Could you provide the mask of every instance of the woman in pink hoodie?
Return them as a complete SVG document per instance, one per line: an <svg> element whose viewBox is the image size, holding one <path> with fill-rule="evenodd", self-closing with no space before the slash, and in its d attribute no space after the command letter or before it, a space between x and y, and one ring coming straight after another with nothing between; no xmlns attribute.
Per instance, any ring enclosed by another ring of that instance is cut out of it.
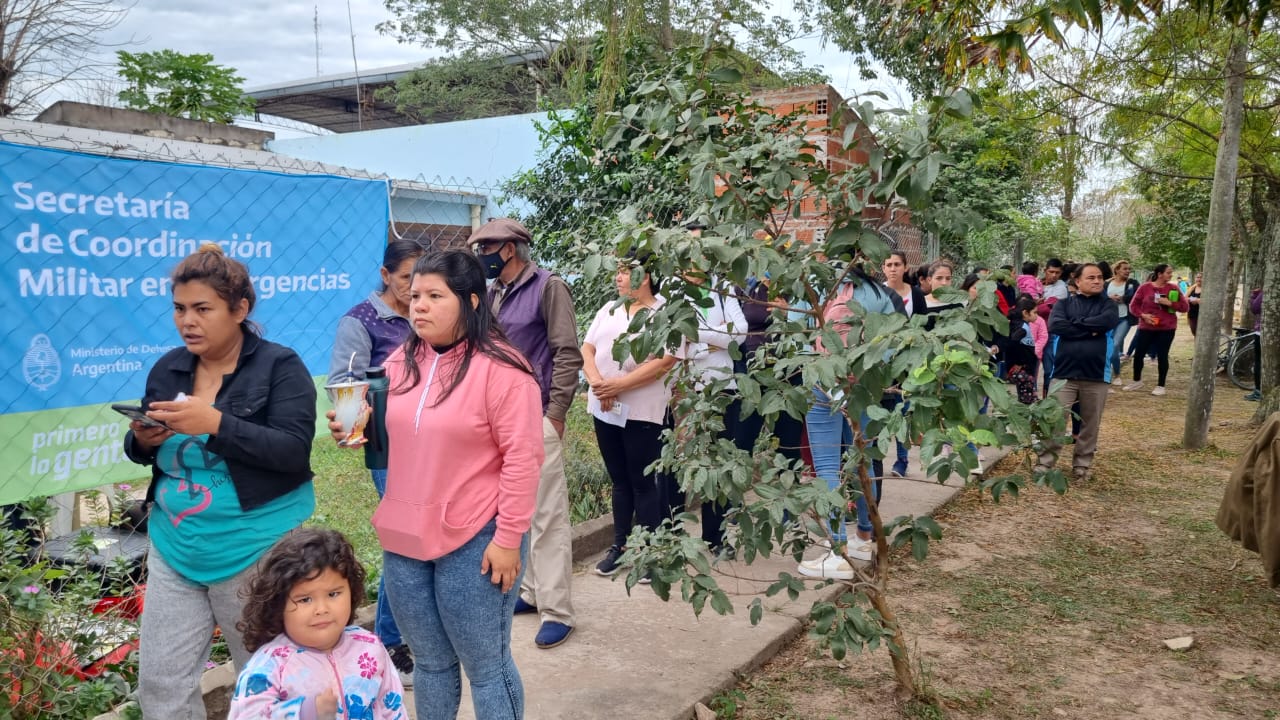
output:
<svg viewBox="0 0 1280 720"><path fill-rule="evenodd" d="M456 718L460 701L460 668L468 674L476 720L523 718L524 698L522 682L510 652L511 623L521 577L543 457L541 399L538 382L524 357L507 341L485 301L486 275L476 256L463 250L425 254L415 264L410 293L410 337L385 361L390 385L385 417L389 449L387 488L372 521L384 551L384 573L392 611L415 658L414 681L416 715L425 718Z"/></svg>

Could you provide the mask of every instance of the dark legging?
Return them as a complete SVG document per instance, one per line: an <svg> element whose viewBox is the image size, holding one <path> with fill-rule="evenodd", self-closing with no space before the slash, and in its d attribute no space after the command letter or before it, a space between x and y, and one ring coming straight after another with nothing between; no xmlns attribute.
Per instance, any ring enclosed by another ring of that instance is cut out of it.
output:
<svg viewBox="0 0 1280 720"><path fill-rule="evenodd" d="M629 420L624 429L595 419L594 423L598 444L604 464L612 481L613 489L612 495L614 527L614 545L623 547L634 525L638 524L649 529L655 528L659 519L659 497L654 475L644 470L660 457L662 448L661 437L662 425L649 422Z"/></svg>
<svg viewBox="0 0 1280 720"><path fill-rule="evenodd" d="M1158 386L1165 386L1169 365L1169 353L1176 331L1147 330L1139 328L1136 335L1133 356L1133 378L1135 382L1141 380L1145 357L1148 351L1154 351L1156 355L1158 371Z"/></svg>

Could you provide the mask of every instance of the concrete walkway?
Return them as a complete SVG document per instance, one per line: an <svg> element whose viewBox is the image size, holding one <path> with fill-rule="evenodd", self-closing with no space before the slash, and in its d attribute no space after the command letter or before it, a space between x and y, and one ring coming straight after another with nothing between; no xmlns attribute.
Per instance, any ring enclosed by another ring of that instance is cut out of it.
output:
<svg viewBox="0 0 1280 720"><path fill-rule="evenodd" d="M715 695L734 684L738 675L756 669L804 630L809 607L818 596L812 589L791 603L784 595L763 600L766 611L759 625L751 626L746 605L783 571L796 573L791 557L759 559L749 566L739 561L719 563L717 580L734 602L735 614L721 617L707 607L698 619L689 604L680 600L677 587L670 602L661 602L649 587L637 585L628 597L621 572L614 581L592 573L599 552L576 564L572 595L578 620L574 634L562 647L540 650L532 643L540 622L535 614L516 616L513 631L513 653L525 687L527 720L561 720L589 718L616 718L630 720L688 720L699 702L708 703ZM961 483L954 477L946 486L924 480L913 451L911 478L885 480L881 512L887 520L900 515L929 515L959 494ZM468 689L464 687L461 718L473 719ZM999 458L983 454L984 467L992 464ZM833 595L838 588L823 591Z"/></svg>

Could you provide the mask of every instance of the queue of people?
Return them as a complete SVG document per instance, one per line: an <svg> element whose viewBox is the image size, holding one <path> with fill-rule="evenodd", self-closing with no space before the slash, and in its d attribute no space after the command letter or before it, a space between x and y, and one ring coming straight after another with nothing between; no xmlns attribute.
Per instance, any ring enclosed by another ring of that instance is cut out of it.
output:
<svg viewBox="0 0 1280 720"><path fill-rule="evenodd" d="M633 527L653 528L684 506L683 490L652 470L675 420L667 377L677 362L689 363L696 381L728 392L723 436L749 452L760 431L760 418L741 418L732 377L768 361L768 325L787 301L769 298L767 278L737 289L695 272L682 276L687 293L701 294L697 336L668 352L640 359L616 352L636 315L663 307L662 281L640 256L623 257L614 278L618 297L597 311L579 347L572 296L563 280L532 261L532 234L519 222L500 218L474 232L470 250L431 251L404 239L387 244L380 267L381 287L339 319L329 375L362 379L384 373L390 390L377 424L387 437L386 468L368 465L380 503L371 520L384 551L374 634L352 626L364 593L364 572L345 539L329 530L297 529L314 511L310 451L316 420L314 383L296 352L264 339L250 316L256 300L248 269L210 243L182 261L172 274L174 321L182 345L163 356L148 375L143 403L151 422L133 421L124 442L128 458L153 468L148 500L165 521L152 523L148 596L142 620L139 695L144 717L205 717L198 682L216 625L222 629L239 675L231 717L260 717L290 711L327 718L357 701L375 718L405 718L403 691L413 687L418 717L456 717L465 672L478 719L523 717L523 687L511 651L513 615L538 613L537 648L557 648L573 635L572 558L562 439L581 373L588 385L587 406L613 493L614 541L595 573L615 575ZM1139 326L1130 391L1141 387L1145 353L1154 352L1163 396L1177 314L1191 307L1162 264L1147 283L1134 287L1128 262L1070 264L1051 258L1043 266L1027 262L1015 282L997 286L1011 330L991 344L1000 369L1024 403L1035 400L1038 373L1076 418L1072 471L1078 480L1090 477L1103 408L1124 356L1119 351L1131 321ZM857 343L845 321L854 300L868 312L929 315L926 327L959 302L936 294L954 280L955 266L943 259L912 273L902 252L893 251L873 278L860 264L850 268L838 293L818 313L844 343ZM843 452L868 419L846 417L825 388L815 388L806 419L775 424L779 453L798 460L806 434L813 471L832 488L840 484ZM797 569L807 577L847 579L855 575L846 558L869 562L876 551L866 498L857 499L855 533L847 534L844 516L830 518L830 548ZM712 500L702 503L702 540L719 559L731 551L723 536L732 510ZM319 652L332 659L333 677L320 681L309 665ZM1038 461L1043 468L1054 465L1061 447L1050 437ZM890 476L907 474L907 447L899 443ZM910 412L898 393L887 393L881 404L890 411ZM877 460L869 468L877 504L885 471ZM329 427L337 441L347 433L330 410ZM965 279L973 294L984 269ZM233 532L237 543L216 542Z"/></svg>

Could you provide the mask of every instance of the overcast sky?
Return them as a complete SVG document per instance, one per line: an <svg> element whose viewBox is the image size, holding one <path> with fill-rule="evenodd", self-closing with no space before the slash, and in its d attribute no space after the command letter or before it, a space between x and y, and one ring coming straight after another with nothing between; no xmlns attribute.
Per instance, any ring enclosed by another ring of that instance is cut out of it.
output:
<svg viewBox="0 0 1280 720"><path fill-rule="evenodd" d="M345 0L277 0L266 2L254 0L137 0L120 25L102 38L113 46L135 52L170 48L185 53L211 53L218 64L234 67L245 80L245 88L315 78L317 62L315 20L319 18L319 70L322 75L347 73L353 70L352 34L360 70L365 72L388 66L424 61L434 56L432 51L416 45L403 45L375 30L378 23L390 17L380 0L350 0L351 25ZM795 43L807 56L809 64L822 66L831 78L833 86L847 98L873 88L886 93L900 105L911 101L892 81L862 82L850 55L834 47L822 48L818 37ZM71 98L93 102L98 99L82 96Z"/></svg>

